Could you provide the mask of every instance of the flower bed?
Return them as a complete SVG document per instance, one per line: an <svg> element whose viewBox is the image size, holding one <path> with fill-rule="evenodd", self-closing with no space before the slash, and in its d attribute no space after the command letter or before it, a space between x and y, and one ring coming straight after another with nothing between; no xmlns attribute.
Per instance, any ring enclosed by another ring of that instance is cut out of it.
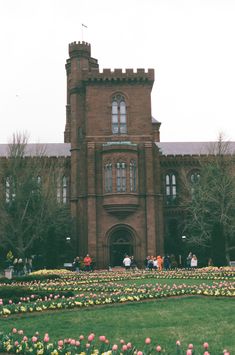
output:
<svg viewBox="0 0 235 355"><path fill-rule="evenodd" d="M96 339L95 334L91 333L86 338L83 334L77 339L60 339L56 341L52 341L47 333L42 337L38 332L32 335L25 335L23 331L13 328L9 334L0 333L0 352L15 354L50 355L62 355L89 354L96 355L100 354L107 355L134 354L139 355L162 354L169 354L167 350L167 345L158 344L154 344L150 338L146 338L141 349L136 348L135 345L122 339L120 339L119 343L114 344L102 334ZM210 355L210 347L208 343L204 342L199 349L194 348L193 344L181 345L180 340L175 340L175 355L194 355ZM215 355L231 355L228 349L218 349Z"/></svg>
<svg viewBox="0 0 235 355"><path fill-rule="evenodd" d="M197 295L202 296L225 297L235 297L235 282L223 281L215 282L211 286L204 283L199 285L185 285L187 284L175 285L148 284L140 285L129 285L113 283L104 284L80 285L63 284L59 289L58 284L48 286L47 292L55 291L44 298L39 297L36 293L37 290L31 287L33 294L29 297L22 297L19 303L13 303L11 299L5 304L0 298L0 315L4 316L8 316L12 314L16 314L30 312L40 312L48 310L68 309L82 307L112 304L117 303L136 302L146 300L168 297ZM59 291L74 291L76 295L68 297L61 296ZM42 287L45 291L45 286Z"/></svg>

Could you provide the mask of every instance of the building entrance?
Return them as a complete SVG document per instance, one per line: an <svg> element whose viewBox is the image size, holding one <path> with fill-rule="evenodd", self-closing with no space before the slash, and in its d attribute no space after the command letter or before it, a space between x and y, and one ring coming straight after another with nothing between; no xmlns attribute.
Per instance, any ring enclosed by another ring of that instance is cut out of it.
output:
<svg viewBox="0 0 235 355"><path fill-rule="evenodd" d="M133 239L133 238L130 232L122 229L122 230L115 231L111 236L110 241L110 265L113 266L123 266L123 260L126 254L130 256L134 254Z"/></svg>

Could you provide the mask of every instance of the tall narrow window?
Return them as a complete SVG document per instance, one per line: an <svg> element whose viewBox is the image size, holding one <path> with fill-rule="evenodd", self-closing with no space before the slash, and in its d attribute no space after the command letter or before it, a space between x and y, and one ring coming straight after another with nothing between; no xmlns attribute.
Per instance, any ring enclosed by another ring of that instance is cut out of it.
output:
<svg viewBox="0 0 235 355"><path fill-rule="evenodd" d="M8 176L6 179L6 183L5 187L6 191L6 202L9 203L11 198L10 187L10 179Z"/></svg>
<svg viewBox="0 0 235 355"><path fill-rule="evenodd" d="M111 163L107 163L104 168L105 174L105 192L112 192L112 165Z"/></svg>
<svg viewBox="0 0 235 355"><path fill-rule="evenodd" d="M5 188L5 194L6 192L5 199L7 203L8 203L15 200L16 196L16 192L15 181L10 177L6 177Z"/></svg>
<svg viewBox="0 0 235 355"><path fill-rule="evenodd" d="M116 188L117 192L125 192L126 190L126 163L122 162L118 162L116 165Z"/></svg>
<svg viewBox="0 0 235 355"><path fill-rule="evenodd" d="M131 160L130 165L130 191L132 192L136 192L136 162L133 160Z"/></svg>
<svg viewBox="0 0 235 355"><path fill-rule="evenodd" d="M127 133L127 129L126 110L126 105L124 97L121 95L117 95L112 98L112 133L115 134L125 134Z"/></svg>
<svg viewBox="0 0 235 355"><path fill-rule="evenodd" d="M200 172L198 171L194 171L190 174L189 178L191 186L191 192L192 198L195 193L195 185L198 184L198 183L200 179Z"/></svg>
<svg viewBox="0 0 235 355"><path fill-rule="evenodd" d="M167 204L170 204L175 202L177 195L177 194L176 175L173 173L168 173L170 174L166 174L165 179L165 188L166 198Z"/></svg>
<svg viewBox="0 0 235 355"><path fill-rule="evenodd" d="M62 201L64 204L67 203L67 187L68 189L67 182L67 177L65 176L63 176L62 182L63 186L61 187L63 187L62 192Z"/></svg>
<svg viewBox="0 0 235 355"><path fill-rule="evenodd" d="M61 203L61 177L58 177L57 180L57 187L56 185L57 189L57 202L60 203Z"/></svg>

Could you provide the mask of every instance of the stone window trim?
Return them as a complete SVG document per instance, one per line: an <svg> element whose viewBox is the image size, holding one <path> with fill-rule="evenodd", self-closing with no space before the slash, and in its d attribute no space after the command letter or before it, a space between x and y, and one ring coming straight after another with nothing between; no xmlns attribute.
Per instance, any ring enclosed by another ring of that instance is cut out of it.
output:
<svg viewBox="0 0 235 355"><path fill-rule="evenodd" d="M128 133L127 126L127 102L126 97L123 93L119 92L117 92L111 96L111 130L113 135L125 135Z"/></svg>
<svg viewBox="0 0 235 355"><path fill-rule="evenodd" d="M66 204L68 203L69 183L69 179L67 175L63 174L64 175L60 175L57 180L57 202L62 204Z"/></svg>
<svg viewBox="0 0 235 355"><path fill-rule="evenodd" d="M167 205L168 204L173 204L176 202L178 195L178 176L176 172L172 170L173 171L167 171L164 176L165 195Z"/></svg>
<svg viewBox="0 0 235 355"><path fill-rule="evenodd" d="M104 175L103 182L103 188L104 194L115 193L119 193L123 194L128 193L137 193L138 185L138 172L137 163L136 159L130 158L132 159L127 159L119 157L119 158L115 157L115 159L105 160L103 164ZM112 174L110 177L110 172L110 165L112 168ZM130 170L134 167L133 171ZM108 173L108 168L109 167L109 171ZM112 186L109 185L112 184Z"/></svg>

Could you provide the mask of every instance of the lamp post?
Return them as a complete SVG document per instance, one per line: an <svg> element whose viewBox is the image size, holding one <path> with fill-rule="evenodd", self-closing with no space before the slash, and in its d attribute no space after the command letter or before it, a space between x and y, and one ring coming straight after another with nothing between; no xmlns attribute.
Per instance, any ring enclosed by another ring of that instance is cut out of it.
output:
<svg viewBox="0 0 235 355"><path fill-rule="evenodd" d="M184 257L185 248L185 245L187 238L184 234L181 238L182 242L182 253ZM181 260L181 255L180 256L181 261L180 259L180 263L183 267L182 258Z"/></svg>

